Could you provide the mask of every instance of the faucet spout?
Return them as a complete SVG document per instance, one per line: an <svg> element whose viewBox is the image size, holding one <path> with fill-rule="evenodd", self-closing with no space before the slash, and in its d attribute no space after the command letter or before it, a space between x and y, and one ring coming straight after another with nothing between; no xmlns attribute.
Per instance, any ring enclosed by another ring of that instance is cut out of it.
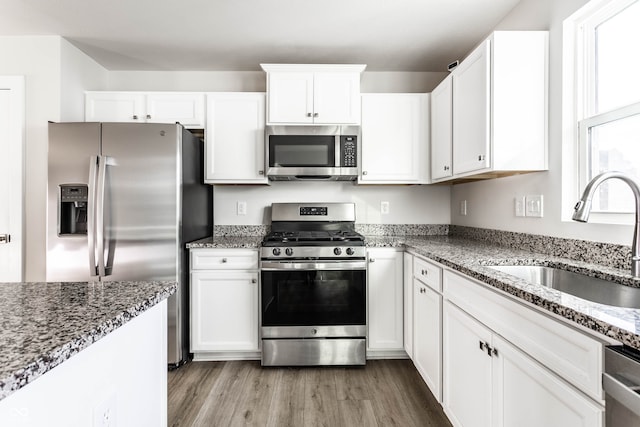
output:
<svg viewBox="0 0 640 427"><path fill-rule="evenodd" d="M598 175L591 180L586 187L581 198L575 206L572 219L579 222L587 222L591 208L592 198L597 187L603 182L609 179L614 178L620 179L630 187L633 193L635 200L635 224L632 245L631 272L632 276L636 278L640 278L640 238L639 234L640 222L640 182L634 178L624 173L615 171L608 171Z"/></svg>

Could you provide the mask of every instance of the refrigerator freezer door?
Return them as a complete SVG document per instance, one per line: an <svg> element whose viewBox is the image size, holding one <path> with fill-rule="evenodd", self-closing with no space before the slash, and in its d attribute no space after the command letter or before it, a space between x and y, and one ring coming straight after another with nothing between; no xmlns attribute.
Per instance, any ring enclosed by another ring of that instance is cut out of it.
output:
<svg viewBox="0 0 640 427"><path fill-rule="evenodd" d="M89 180L91 158L97 156L100 151L100 141L101 123L49 123L48 177L47 200L47 246L46 281L84 281L97 280L95 273L95 266L90 267L89 245L87 234L66 234L59 236L61 213L60 193L62 184L88 185L89 194L94 190L94 185Z"/></svg>
<svg viewBox="0 0 640 427"><path fill-rule="evenodd" d="M179 126L159 124L144 125L120 123L104 123L102 127L102 156L107 159L104 190L104 252L98 256L103 257L107 274L102 280L108 281L123 280L177 280L179 240L179 198L181 170L178 156L180 139Z"/></svg>

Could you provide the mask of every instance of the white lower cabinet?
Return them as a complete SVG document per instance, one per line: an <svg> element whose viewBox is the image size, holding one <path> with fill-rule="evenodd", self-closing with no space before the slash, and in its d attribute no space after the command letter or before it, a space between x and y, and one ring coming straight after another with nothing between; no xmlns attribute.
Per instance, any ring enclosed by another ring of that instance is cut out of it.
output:
<svg viewBox="0 0 640 427"><path fill-rule="evenodd" d="M259 288L258 255L256 250L246 249L210 249L191 249L190 254L191 259L190 284L190 351L194 353L194 360L215 360L219 358L259 358L259 344L258 334L259 324Z"/></svg>
<svg viewBox="0 0 640 427"><path fill-rule="evenodd" d="M442 295L415 278L413 284L414 291L413 302L414 328L413 361L416 368L437 400L441 403L442 375L441 365L442 359L442 341L441 336L442 316Z"/></svg>
<svg viewBox="0 0 640 427"><path fill-rule="evenodd" d="M450 302L445 300L443 317L444 365L444 387L443 408L453 425L466 427L475 426L497 427L520 426L596 427L603 425L604 408L558 377L545 367Z"/></svg>
<svg viewBox="0 0 640 427"><path fill-rule="evenodd" d="M368 322L367 347L368 356L378 356L382 357L404 354L403 329L403 252L392 248L369 248L367 252L368 259L367 274L367 294L368 310L367 314Z"/></svg>

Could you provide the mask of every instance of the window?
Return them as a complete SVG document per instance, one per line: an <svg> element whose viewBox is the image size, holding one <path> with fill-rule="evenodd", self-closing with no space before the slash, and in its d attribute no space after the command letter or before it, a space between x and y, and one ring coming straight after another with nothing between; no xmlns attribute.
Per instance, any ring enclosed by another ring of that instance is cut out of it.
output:
<svg viewBox="0 0 640 427"><path fill-rule="evenodd" d="M590 180L601 172L612 170L625 172L640 179L640 52L640 0L593 0L565 22L565 37L569 36L572 43L569 50L573 59L570 75L565 74L564 84L573 85L573 110L570 117L573 124L565 122L565 127L572 126L577 130L571 139L577 141L575 152L577 185L573 197L577 198ZM595 221L613 223L628 222L634 209L634 198L628 186L619 180L608 180L600 186L593 200L592 217ZM565 39L565 56L568 47Z"/></svg>

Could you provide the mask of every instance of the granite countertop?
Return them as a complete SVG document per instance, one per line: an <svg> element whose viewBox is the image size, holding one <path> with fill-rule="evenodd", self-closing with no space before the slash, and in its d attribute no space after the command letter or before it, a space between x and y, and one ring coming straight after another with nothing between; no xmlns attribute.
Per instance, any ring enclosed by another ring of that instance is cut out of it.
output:
<svg viewBox="0 0 640 427"><path fill-rule="evenodd" d="M186 244L186 249L205 248L259 248L262 242L263 236L213 236L191 242Z"/></svg>
<svg viewBox="0 0 640 427"><path fill-rule="evenodd" d="M0 349L0 399L4 398L65 361L82 350L174 293L177 286L176 281L148 282L123 282L47 283L0 283Z"/></svg>
<svg viewBox="0 0 640 427"><path fill-rule="evenodd" d="M515 249L486 242L446 236L366 236L367 247L401 247L430 259L486 283L491 286L622 343L640 350L640 309L621 308L595 303L546 287L533 284L487 267L485 265L538 265L554 267L608 280L634 287L640 287L640 280L632 278L629 271L522 250Z"/></svg>

